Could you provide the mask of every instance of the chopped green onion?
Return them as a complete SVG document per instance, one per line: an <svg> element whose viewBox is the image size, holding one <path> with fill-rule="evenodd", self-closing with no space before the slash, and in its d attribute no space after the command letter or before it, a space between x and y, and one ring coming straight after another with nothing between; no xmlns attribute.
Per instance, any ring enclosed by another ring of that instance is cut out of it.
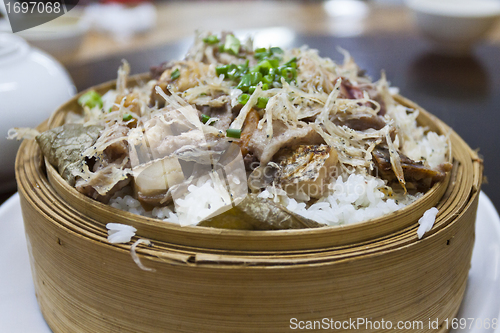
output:
<svg viewBox="0 0 500 333"><path fill-rule="evenodd" d="M296 63L297 59L298 58L294 57L287 62L283 64L284 66L289 67L294 67L294 63L296 68Z"/></svg>
<svg viewBox="0 0 500 333"><path fill-rule="evenodd" d="M265 97L259 97L257 103L256 107L261 109L265 108L268 102L269 98Z"/></svg>
<svg viewBox="0 0 500 333"><path fill-rule="evenodd" d="M262 90L268 90L269 88L268 84L266 83L265 82L262 86Z"/></svg>
<svg viewBox="0 0 500 333"><path fill-rule="evenodd" d="M224 46L224 51L231 54L235 55L239 53L240 45L241 45L239 39L237 38L233 35L228 35L227 34L226 39Z"/></svg>
<svg viewBox="0 0 500 333"><path fill-rule="evenodd" d="M238 98L238 103L242 105L245 105L248 101L250 97L250 95L246 94L241 94Z"/></svg>
<svg viewBox="0 0 500 333"><path fill-rule="evenodd" d="M276 53L281 54L285 53L284 52L281 48L277 47L272 47L269 49L271 53L276 54Z"/></svg>
<svg viewBox="0 0 500 333"><path fill-rule="evenodd" d="M264 76L263 75L262 82L265 84L269 84L273 82L274 80L274 76L269 74Z"/></svg>
<svg viewBox="0 0 500 333"><path fill-rule="evenodd" d="M230 64L229 66L228 64L228 69L227 76L229 79L234 80L239 76L238 67L238 66L234 64Z"/></svg>
<svg viewBox="0 0 500 333"><path fill-rule="evenodd" d="M201 116L201 120L205 125L211 117L207 115L203 114Z"/></svg>
<svg viewBox="0 0 500 333"><path fill-rule="evenodd" d="M279 59L267 59L273 68L278 67L279 65Z"/></svg>
<svg viewBox="0 0 500 333"><path fill-rule="evenodd" d="M251 85L257 85L260 81L261 83L262 78L262 74L259 72L254 73L250 74L250 77Z"/></svg>
<svg viewBox="0 0 500 333"><path fill-rule="evenodd" d="M82 106L86 106L92 109L96 106L99 106L99 108L102 108L103 104L100 94L93 90L90 91L84 94L78 99L78 103Z"/></svg>
<svg viewBox="0 0 500 333"><path fill-rule="evenodd" d="M271 63L267 58L266 60L260 61L256 66L252 68L251 72L259 72L265 75L269 73L270 69L274 68L273 67Z"/></svg>
<svg viewBox="0 0 500 333"><path fill-rule="evenodd" d="M180 72L178 68L174 70L171 74L171 80L174 80L180 77Z"/></svg>
<svg viewBox="0 0 500 333"><path fill-rule="evenodd" d="M249 95L250 94L253 94L256 88L256 86L250 86L248 90Z"/></svg>
<svg viewBox="0 0 500 333"><path fill-rule="evenodd" d="M130 114L127 114L123 115L123 121L129 121L134 118L133 117L131 114Z"/></svg>
<svg viewBox="0 0 500 333"><path fill-rule="evenodd" d="M251 76L250 74L246 74L242 76L240 81L238 85L235 87L238 89L240 89L245 92L249 90L247 89L251 86L252 80Z"/></svg>
<svg viewBox="0 0 500 333"><path fill-rule="evenodd" d="M238 138L238 140L241 136L241 130L239 129L227 129L226 132L226 136L229 137L234 138Z"/></svg>
<svg viewBox="0 0 500 333"><path fill-rule="evenodd" d="M285 79L285 80L289 81L293 80L297 77L297 73L296 69L289 67L287 67L281 70L281 74Z"/></svg>
<svg viewBox="0 0 500 333"><path fill-rule="evenodd" d="M216 69L216 75L219 76L222 74L227 75L229 67L229 65L225 65L223 66L217 66Z"/></svg>
<svg viewBox="0 0 500 333"><path fill-rule="evenodd" d="M219 42L219 38L215 35L210 35L203 39L204 42L208 44L215 44Z"/></svg>

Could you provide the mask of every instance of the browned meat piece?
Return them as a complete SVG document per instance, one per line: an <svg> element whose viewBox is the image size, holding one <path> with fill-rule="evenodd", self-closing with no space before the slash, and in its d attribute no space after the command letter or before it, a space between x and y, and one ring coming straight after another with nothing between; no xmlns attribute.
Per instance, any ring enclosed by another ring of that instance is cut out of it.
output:
<svg viewBox="0 0 500 333"><path fill-rule="evenodd" d="M116 164L121 165L123 160L129 155L128 143L126 140L122 140L109 145L103 152L102 157L97 160L93 167L93 172L96 172L102 169L111 164ZM107 136L106 141L112 140L116 138L124 137L129 133L129 128L125 126L116 126L111 135ZM130 167L130 163L129 161L125 167Z"/></svg>
<svg viewBox="0 0 500 333"><path fill-rule="evenodd" d="M300 145L297 149L288 152L280 156L280 166L281 170L277 178L277 182L291 197L308 200L307 197L320 198L324 194L338 159L337 152L326 145Z"/></svg>
<svg viewBox="0 0 500 333"><path fill-rule="evenodd" d="M114 176L117 169L130 168L130 160L125 160L129 155L128 144L126 140L121 140L110 145L104 149L103 154L95 160L92 166L92 177L84 181L78 181L75 187L78 191L92 198L105 203L109 201L110 197L116 192L130 183L131 177L124 176L121 180ZM117 125L111 133L104 137L102 137L98 140L111 140L115 138L126 136L129 130L127 126L121 126ZM109 187L105 194L99 194L98 189L104 184Z"/></svg>
<svg viewBox="0 0 500 333"><path fill-rule="evenodd" d="M339 96L340 98L351 99L359 99L364 98L364 94L362 88L361 90L358 86L354 86L350 81L350 80L344 77L341 77L342 81L340 87L340 92Z"/></svg>
<svg viewBox="0 0 500 333"><path fill-rule="evenodd" d="M243 159L246 171L252 171L256 169L260 164L259 160L252 154L250 153L246 153L248 154L244 155Z"/></svg>
<svg viewBox="0 0 500 333"><path fill-rule="evenodd" d="M177 61L174 65L163 72L157 83L153 88L151 93L149 105L153 107L156 103L160 107L165 106L165 101L156 91L156 86L159 86L167 95L171 94L167 88L169 86L172 90L182 92L199 84L199 80L204 72L205 73L209 70L209 66L205 64L192 61ZM179 74L177 77L172 78L172 74L178 70Z"/></svg>
<svg viewBox="0 0 500 333"><path fill-rule="evenodd" d="M386 112L386 108L385 103L379 93L376 89L372 84L362 84L355 86L351 83L349 79L342 77L342 82L340 88L340 97L348 99L360 99L364 98L364 92L366 91L371 99L375 101L380 104L380 109L377 115L384 116Z"/></svg>
<svg viewBox="0 0 500 333"><path fill-rule="evenodd" d="M117 105L115 104L120 105L123 101L123 106L130 109L130 111L140 115L141 106L140 102L140 98L138 94L136 93L130 93L132 94L125 95L119 94L116 98L114 103L115 105L112 106L111 111L115 111L119 109Z"/></svg>
<svg viewBox="0 0 500 333"><path fill-rule="evenodd" d="M437 169L432 169L424 165L423 162L417 162L400 153L401 163L407 188L408 190L413 189L419 192L425 192L431 188L436 183L442 181L445 177L447 172L451 170L452 165L448 163L441 164ZM389 151L387 148L378 146L372 153L373 159L375 163L377 172L380 177L391 182L397 182L397 178L392 169Z"/></svg>
<svg viewBox="0 0 500 333"><path fill-rule="evenodd" d="M369 114L361 116L345 115L341 115L337 114L332 120L335 124L340 126L344 125L352 129L359 131L363 131L369 129L381 130L386 124L385 120L380 116L374 116Z"/></svg>
<svg viewBox="0 0 500 333"><path fill-rule="evenodd" d="M275 120L273 123L273 136L271 140L267 137L265 125L262 129L258 129L254 131L248 143L248 150L256 156L260 161L262 165L266 165L278 151L287 148L293 148L303 144L308 144L313 145L325 143L322 137L316 132L314 128L308 125L302 127L288 128L282 121Z"/></svg>
<svg viewBox="0 0 500 333"><path fill-rule="evenodd" d="M200 113L208 116L212 118L218 118L218 120L211 124L216 128L224 131L228 129L235 117L232 109L229 103L225 103L222 107L204 106L197 106Z"/></svg>
<svg viewBox="0 0 500 333"><path fill-rule="evenodd" d="M159 79L164 72L168 69L172 68L174 63L172 62L164 62L159 65L150 67L150 75L152 79L157 80Z"/></svg>
<svg viewBox="0 0 500 333"><path fill-rule="evenodd" d="M243 157L244 156L250 153L249 145L253 134L257 129L258 123L261 120L257 111L253 109L251 109L248 114L243 125L241 134L239 142L236 142L240 145L242 152Z"/></svg>
<svg viewBox="0 0 500 333"><path fill-rule="evenodd" d="M101 180L106 181L109 176L108 171L111 169L103 169L96 173L96 176L92 178L92 184L81 184L77 183L75 187L79 192L87 196L96 200L104 203L108 203L113 194L120 190L129 184L131 180L131 177L126 177L128 178L119 181L104 195L99 194L96 190L94 186L97 186Z"/></svg>

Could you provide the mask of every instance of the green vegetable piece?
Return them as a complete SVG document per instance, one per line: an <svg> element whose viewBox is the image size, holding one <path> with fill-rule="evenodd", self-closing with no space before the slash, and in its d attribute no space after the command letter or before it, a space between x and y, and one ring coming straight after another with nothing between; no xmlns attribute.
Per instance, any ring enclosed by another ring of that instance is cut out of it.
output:
<svg viewBox="0 0 500 333"><path fill-rule="evenodd" d="M256 88L256 86L250 86L248 90L249 95L250 94L253 94Z"/></svg>
<svg viewBox="0 0 500 333"><path fill-rule="evenodd" d="M260 81L261 83L262 78L262 74L259 72L254 73L250 74L250 81L251 85L257 85Z"/></svg>
<svg viewBox="0 0 500 333"><path fill-rule="evenodd" d="M288 83L289 82L293 80L296 79L297 75L297 73L296 69L290 67L286 67L281 70L281 74L285 79Z"/></svg>
<svg viewBox="0 0 500 333"><path fill-rule="evenodd" d="M207 123L210 118L210 116L203 114L201 116L201 121L205 124Z"/></svg>
<svg viewBox="0 0 500 333"><path fill-rule="evenodd" d="M242 105L245 105L248 101L250 97L250 95L246 94L241 94L238 98L238 103Z"/></svg>
<svg viewBox="0 0 500 333"><path fill-rule="evenodd" d="M269 72L273 67L271 63L268 59L267 59L260 62L253 68L252 67L252 72L259 72L263 74L261 75L267 75Z"/></svg>
<svg viewBox="0 0 500 333"><path fill-rule="evenodd" d="M180 72L178 68L174 70L171 74L171 80L175 80L180 77Z"/></svg>
<svg viewBox="0 0 500 333"><path fill-rule="evenodd" d="M240 75L238 71L238 69L237 65L233 64L229 64L231 65L228 65L227 77L232 80L236 80Z"/></svg>
<svg viewBox="0 0 500 333"><path fill-rule="evenodd" d="M99 108L102 108L103 104L100 93L99 95L95 90L91 90L84 94L78 99L78 103L82 106L86 106L92 109L93 108L97 106L99 106Z"/></svg>
<svg viewBox="0 0 500 333"><path fill-rule="evenodd" d="M259 48L255 50L254 54L254 58L261 60L262 59L265 57L268 57L270 55L266 48Z"/></svg>
<svg viewBox="0 0 500 333"><path fill-rule="evenodd" d="M292 67L296 68L296 63L297 59L298 58L294 57L287 62L283 64L283 66L288 67Z"/></svg>
<svg viewBox="0 0 500 333"><path fill-rule="evenodd" d="M240 89L245 92L249 90L247 89L251 86L252 80L251 74L246 74L242 76L240 81L238 85L235 87L238 89Z"/></svg>
<svg viewBox="0 0 500 333"><path fill-rule="evenodd" d="M265 84L269 84L273 82L274 80L274 76L269 74L262 77L262 82Z"/></svg>
<svg viewBox="0 0 500 333"><path fill-rule="evenodd" d="M130 114L125 114L122 119L124 120L122 121L129 121L134 118L133 117L131 114Z"/></svg>
<svg viewBox="0 0 500 333"><path fill-rule="evenodd" d="M262 86L262 90L268 90L269 88L268 84L266 83L265 82Z"/></svg>
<svg viewBox="0 0 500 333"><path fill-rule="evenodd" d="M241 45L239 39L237 38L233 35L228 35L227 34L226 39L224 46L224 51L231 54L236 55L239 53L240 45Z"/></svg>
<svg viewBox="0 0 500 333"><path fill-rule="evenodd" d="M269 100L269 98L267 97L259 97L257 103L256 107L261 109L265 108Z"/></svg>
<svg viewBox="0 0 500 333"><path fill-rule="evenodd" d="M239 129L227 129L226 132L226 136L232 138L238 138L238 140L241 136L241 130Z"/></svg>
<svg viewBox="0 0 500 333"><path fill-rule="evenodd" d="M279 59L268 59L269 62L273 68L275 68L279 66Z"/></svg>
<svg viewBox="0 0 500 333"><path fill-rule="evenodd" d="M279 47L272 47L269 49L272 54L282 54L285 52Z"/></svg>
<svg viewBox="0 0 500 333"><path fill-rule="evenodd" d="M219 38L215 35L210 35L203 39L203 40L205 43L210 44L210 45L215 44L219 42Z"/></svg>
<svg viewBox="0 0 500 333"><path fill-rule="evenodd" d="M222 66L217 66L216 69L216 75L219 76L223 74L226 76L227 76L229 67L229 65L226 65Z"/></svg>

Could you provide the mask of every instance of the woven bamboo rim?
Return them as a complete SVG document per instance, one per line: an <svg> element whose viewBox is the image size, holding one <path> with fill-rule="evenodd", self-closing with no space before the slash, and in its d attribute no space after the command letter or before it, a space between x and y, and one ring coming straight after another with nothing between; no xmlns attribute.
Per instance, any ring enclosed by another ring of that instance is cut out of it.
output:
<svg viewBox="0 0 500 333"><path fill-rule="evenodd" d="M426 124L437 126L442 133L449 133L454 167L442 194L437 200L439 214L432 230L419 240L416 235L418 215L399 229L358 241L328 241L325 235L345 232L346 228L321 228L315 234L308 231L278 232L239 232L201 228L179 228L126 213L104 212L99 205L88 205L83 196L60 185L50 167L46 167L38 145L32 141L23 142L16 160L16 173L38 301L45 318L54 332L166 332L284 332L290 330L290 317L305 320L368 318L372 320L439 320L440 324L456 315L464 294L474 241L474 222L482 176L482 162L457 134L436 118L422 111ZM111 244L107 242L107 232L104 226L108 221L136 225L139 236L151 239L153 247L138 246L137 251L145 267L155 268L156 272L141 271L130 257L130 244ZM426 327L415 332L436 332ZM56 114L50 122L54 125L60 115ZM414 103L401 99L405 104L417 107ZM358 225L370 231L368 223ZM440 326L438 332L446 332L448 328ZM72 101L61 108L70 107Z"/></svg>
<svg viewBox="0 0 500 333"><path fill-rule="evenodd" d="M144 237L179 245L204 247L212 249L216 248L228 250L302 250L347 245L353 243L366 241L384 236L405 228L415 223L427 209L436 205L444 194L449 181L450 175L442 182L437 184L418 201L406 207L391 214L361 224L316 229L275 231L271 232L254 231L224 230L200 227L184 227L150 218L143 217L102 204L79 193L64 181L53 167L47 163L47 173L51 184L62 197L73 207L79 211L84 211L102 226L119 216L119 220L126 224L134 226ZM419 123L441 134L449 133L451 129L438 119L408 100L398 96L398 101L410 107L420 109ZM52 117L49 123L50 128L59 126L63 123L68 111L80 110L77 100L78 95L59 108ZM100 93L104 93L115 87L115 82L111 81L93 88ZM149 77L146 73L132 78L131 85L147 81Z"/></svg>

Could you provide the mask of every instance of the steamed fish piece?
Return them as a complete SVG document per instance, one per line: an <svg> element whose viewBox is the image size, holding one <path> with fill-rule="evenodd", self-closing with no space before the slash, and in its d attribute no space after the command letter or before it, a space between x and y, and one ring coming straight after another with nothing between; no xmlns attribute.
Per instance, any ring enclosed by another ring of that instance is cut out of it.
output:
<svg viewBox="0 0 500 333"><path fill-rule="evenodd" d="M237 205L223 213L210 219L199 222L198 226L210 227L227 229L250 230L272 230L295 229L311 228L322 227L323 225L298 215L286 209L283 205L264 198L260 198L253 194L248 194L244 200Z"/></svg>
<svg viewBox="0 0 500 333"><path fill-rule="evenodd" d="M41 133L36 139L44 155L53 166L57 168L60 175L71 185L75 186L75 176L80 173L84 160L83 152L94 144L97 140L103 128L102 126L85 126L81 124L66 124L64 125Z"/></svg>
<svg viewBox="0 0 500 333"><path fill-rule="evenodd" d="M280 171L276 181L287 193L290 197L299 198L309 197L316 198L322 197L332 176L335 171L335 167L338 161L338 157L336 151L327 145L301 145L295 150L281 156Z"/></svg>

